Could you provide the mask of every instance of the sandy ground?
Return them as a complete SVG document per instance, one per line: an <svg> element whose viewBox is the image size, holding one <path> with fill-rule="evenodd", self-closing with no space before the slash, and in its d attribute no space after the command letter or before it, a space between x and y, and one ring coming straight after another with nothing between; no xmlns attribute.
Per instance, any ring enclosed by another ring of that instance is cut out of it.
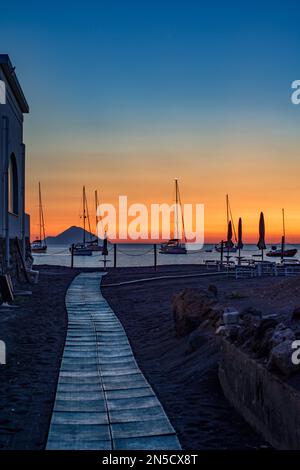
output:
<svg viewBox="0 0 300 470"><path fill-rule="evenodd" d="M285 292L286 279L262 279L257 288L257 280L237 280L213 277L171 280L158 280L147 283L103 288L103 293L125 327L134 352L141 369L155 390L179 436L182 446L186 449L251 449L263 447L267 444L244 422L224 398L217 376L217 368L219 356L219 349L214 337L208 333L200 349L193 353L186 354L188 338L176 338L171 309L171 297L185 287L208 287L209 283L217 286L221 302L229 306L262 308L265 313L272 313L275 308L281 311L290 309L297 305L297 299ZM115 271L111 270L104 280L103 285L133 279L153 276L153 270L144 268L131 270L120 268ZM178 268L160 268L160 274L173 274ZM289 279L288 283L292 282L291 293L299 281ZM197 271L197 267L184 268L186 272Z"/></svg>
<svg viewBox="0 0 300 470"><path fill-rule="evenodd" d="M156 392L178 434L184 449L249 449L258 448L266 444L242 420L224 398L217 379L217 367L219 352L215 339L208 333L200 349L191 354L186 354L187 338L176 339L170 305L172 296L185 287L198 287L216 284L223 301L241 308L250 304L263 309L265 313L276 311L286 312L299 305L298 301L300 286L299 280L263 279L257 287L257 280L238 281L210 277L173 280L157 280L150 283L104 288L103 293L124 325L139 365ZM54 401L59 368L63 350L67 324L64 298L66 290L75 275L83 270L39 265L40 279L39 285L31 286L32 296L18 298L19 309L7 312L0 310L0 339L7 343L7 365L0 367L0 449L44 449ZM119 268L111 271L104 279L104 284L154 275L153 268ZM198 272L199 266L160 267L156 275Z"/></svg>
<svg viewBox="0 0 300 470"><path fill-rule="evenodd" d="M7 350L7 365L0 365L0 381L1 385L0 402L0 449L43 449L46 441L54 400L61 357L66 333L67 319L64 303L65 292L77 271L64 268L40 267L40 280L38 285L22 287L33 291L31 297L19 297L16 302L19 308L15 310L0 310L0 339L6 342Z"/></svg>

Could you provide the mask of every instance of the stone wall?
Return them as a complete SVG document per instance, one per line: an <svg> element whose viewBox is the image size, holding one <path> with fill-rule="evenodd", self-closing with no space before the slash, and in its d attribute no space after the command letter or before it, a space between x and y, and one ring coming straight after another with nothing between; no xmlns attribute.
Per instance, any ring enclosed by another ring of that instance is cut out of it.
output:
<svg viewBox="0 0 300 470"><path fill-rule="evenodd" d="M243 352L225 338L222 341L222 351L219 369L219 377L225 396L249 424L253 427L274 447L278 449L300 450L300 393L270 372L263 366Z"/></svg>

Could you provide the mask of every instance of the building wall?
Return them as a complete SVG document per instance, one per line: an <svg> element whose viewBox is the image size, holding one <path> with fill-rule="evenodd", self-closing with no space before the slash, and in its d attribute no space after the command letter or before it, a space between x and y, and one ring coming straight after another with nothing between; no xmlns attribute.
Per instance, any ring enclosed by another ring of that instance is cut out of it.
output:
<svg viewBox="0 0 300 470"><path fill-rule="evenodd" d="M4 177L5 168L6 148L10 157L14 153L17 168L18 190L18 214L9 214L10 238L22 238L22 225L25 224L24 209L24 195L25 167L25 148L23 144L23 115L0 65L0 79L4 81L6 85L6 105L0 105L0 171L1 175L0 184L0 236L5 238L5 215L4 211L5 205L5 190L6 192ZM8 141L6 145L5 129L7 123L8 127ZM8 118L7 121L4 119L4 115Z"/></svg>

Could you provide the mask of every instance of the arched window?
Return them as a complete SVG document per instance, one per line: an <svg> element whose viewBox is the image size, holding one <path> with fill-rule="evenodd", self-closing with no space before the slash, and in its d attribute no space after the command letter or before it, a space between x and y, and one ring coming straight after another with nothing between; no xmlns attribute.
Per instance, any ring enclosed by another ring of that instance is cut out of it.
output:
<svg viewBox="0 0 300 470"><path fill-rule="evenodd" d="M18 176L16 159L14 154L11 154L10 161L9 160L8 182L8 192L9 212L16 214L18 214L19 206L18 208L19 203L18 184Z"/></svg>

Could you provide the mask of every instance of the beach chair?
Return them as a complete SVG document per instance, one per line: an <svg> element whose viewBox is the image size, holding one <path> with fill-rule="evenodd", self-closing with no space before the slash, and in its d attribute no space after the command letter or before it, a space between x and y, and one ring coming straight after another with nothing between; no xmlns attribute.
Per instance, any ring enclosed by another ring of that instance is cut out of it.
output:
<svg viewBox="0 0 300 470"><path fill-rule="evenodd" d="M204 262L206 269L206 270L210 270L211 268L216 269L217 267L219 271L219 267L216 260L205 260Z"/></svg>
<svg viewBox="0 0 300 470"><path fill-rule="evenodd" d="M32 291L24 290L15 290L12 283L11 276L8 274L4 274L0 275L0 295L1 299L0 308L19 308L15 305L10 304L14 302L16 297L21 297L28 296L32 295Z"/></svg>
<svg viewBox="0 0 300 470"><path fill-rule="evenodd" d="M1 307L10 307L12 306L8 303L14 301L14 296L13 287L10 275L6 274L1 274L0 277L0 285L1 303Z"/></svg>
<svg viewBox="0 0 300 470"><path fill-rule="evenodd" d="M285 263L284 265L283 263L284 272L284 276L290 277L295 276L299 276L300 274L300 265L296 264Z"/></svg>
<svg viewBox="0 0 300 470"><path fill-rule="evenodd" d="M249 265L246 265L236 266L235 271L235 278L238 279L253 278L255 277L257 273L255 267L248 264Z"/></svg>

